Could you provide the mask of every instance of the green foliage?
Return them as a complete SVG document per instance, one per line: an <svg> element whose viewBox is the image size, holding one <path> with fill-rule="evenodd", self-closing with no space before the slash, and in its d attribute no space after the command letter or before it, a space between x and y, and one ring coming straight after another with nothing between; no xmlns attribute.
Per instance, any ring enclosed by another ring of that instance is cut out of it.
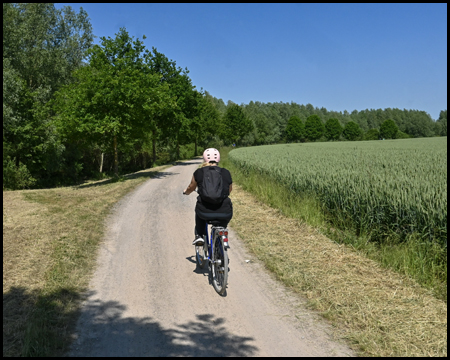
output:
<svg viewBox="0 0 450 360"><path fill-rule="evenodd" d="M436 135L445 136L447 136L447 110L442 110L440 113L438 120L436 122Z"/></svg>
<svg viewBox="0 0 450 360"><path fill-rule="evenodd" d="M90 63L76 71L75 75L77 82L64 87L56 94L54 108L57 113L56 123L61 133L73 141L93 143L112 149L116 153L119 148L125 150L130 149L137 139L142 139L144 135L154 130L160 125L154 121L155 115L170 114L175 109L176 105L170 96L168 83L161 82L161 75L152 74L144 62L147 54L142 42L138 40L134 41L122 27L114 39L101 37L101 46L97 45L88 51ZM118 175L117 156L114 174Z"/></svg>
<svg viewBox="0 0 450 360"><path fill-rule="evenodd" d="M343 129L338 119L334 118L331 118L326 121L325 126L325 132L324 134L327 140L339 140L340 137L343 131Z"/></svg>
<svg viewBox="0 0 450 360"><path fill-rule="evenodd" d="M230 103L227 107L226 113L221 125L221 136L227 144L238 143L242 138L253 130L253 124L249 118L245 114L243 110L239 105Z"/></svg>
<svg viewBox="0 0 450 360"><path fill-rule="evenodd" d="M18 3L14 4L3 4L3 57L9 59L13 68L17 70L30 89L47 88L53 93L60 85L70 83L72 71L81 65L85 50L89 48L93 41L92 27L88 20L88 14L81 8L78 14L74 12L70 6L66 6L61 10L56 9L52 3Z"/></svg>
<svg viewBox="0 0 450 360"><path fill-rule="evenodd" d="M259 102L255 102L251 101L248 105L244 106L243 109L248 118L252 120L254 124L253 132L247 136L249 145L255 145L276 143L277 142L282 141L282 133L281 129L286 127L288 119L286 117L286 122L277 114L280 111L287 116L292 113L283 111L286 109L276 109L276 104L272 105L266 105Z"/></svg>
<svg viewBox="0 0 450 360"><path fill-rule="evenodd" d="M378 129L370 129L369 132L368 130L364 136L364 140L379 140L380 138L380 133Z"/></svg>
<svg viewBox="0 0 450 360"><path fill-rule="evenodd" d="M411 136L399 130L398 130L395 136L396 139L406 139L411 138Z"/></svg>
<svg viewBox="0 0 450 360"><path fill-rule="evenodd" d="M315 141L321 138L324 133L325 128L319 116L317 115L312 115L307 118L305 125L305 136L307 139L311 141Z"/></svg>
<svg viewBox="0 0 450 360"><path fill-rule="evenodd" d="M73 70L81 66L85 51L91 44L93 40L92 28L82 8L77 15L69 6L57 11L52 3L32 3L14 4L8 3L3 5L3 105L4 125L3 140L7 145L8 156L16 161L16 168L23 174L25 168L36 180L35 184L41 186L53 184L63 165L62 155L64 148L60 142L58 133L49 121L47 102L60 87L71 82ZM27 182L27 186L31 186L33 182Z"/></svg>
<svg viewBox="0 0 450 360"><path fill-rule="evenodd" d="M153 47L146 61L151 73L157 75L161 76L161 83L168 85L168 93L171 99L175 100L175 107L167 112L155 112L151 118L154 122L154 127L152 132L153 140L153 159L156 160L156 142L169 140L176 143L177 154L180 155L180 145L192 142L197 142L200 135L201 127L203 120L199 119L200 113L203 108L200 97L188 76L189 71L176 66L176 62L168 59L165 55L159 52Z"/></svg>
<svg viewBox="0 0 450 360"><path fill-rule="evenodd" d="M362 135L362 131L357 123L350 121L345 126L343 133L344 138L351 141L359 140L360 139Z"/></svg>
<svg viewBox="0 0 450 360"><path fill-rule="evenodd" d="M292 142L296 142L301 140L303 137L305 127L303 123L300 118L301 117L295 116L291 116L289 120L288 121L285 131L287 140Z"/></svg>
<svg viewBox="0 0 450 360"><path fill-rule="evenodd" d="M24 189L29 188L35 184L36 180L31 175L26 166L20 162L17 166L15 161L8 158L3 160L3 190L7 189L11 190Z"/></svg>
<svg viewBox="0 0 450 360"><path fill-rule="evenodd" d="M396 138L396 135L399 129L398 128L394 121L390 119L386 119L381 125L380 130L380 136L385 139L392 139Z"/></svg>
<svg viewBox="0 0 450 360"><path fill-rule="evenodd" d="M191 122L190 127L192 134L192 139L194 143L194 154L198 156L198 146L207 147L207 144L213 140L220 126L220 113L215 107L211 96L206 93L202 95L201 93L196 91L195 93L196 97L196 112Z"/></svg>

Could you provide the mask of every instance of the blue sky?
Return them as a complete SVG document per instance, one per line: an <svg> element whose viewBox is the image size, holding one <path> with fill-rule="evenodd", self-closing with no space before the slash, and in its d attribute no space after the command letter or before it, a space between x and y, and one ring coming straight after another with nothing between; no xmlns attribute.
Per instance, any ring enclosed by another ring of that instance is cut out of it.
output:
<svg viewBox="0 0 450 360"><path fill-rule="evenodd" d="M114 38L120 27L125 27L130 35L141 40L146 35L145 46L149 49L155 47L182 68L187 68L194 85L225 101L230 100L238 104L247 104L251 101L270 102L293 102L336 111L387 108L414 109L426 111L436 120L441 110L447 109L447 4L184 4L112 4L56 3L57 8L68 5L78 12L81 5L89 16L97 44L102 36Z"/></svg>

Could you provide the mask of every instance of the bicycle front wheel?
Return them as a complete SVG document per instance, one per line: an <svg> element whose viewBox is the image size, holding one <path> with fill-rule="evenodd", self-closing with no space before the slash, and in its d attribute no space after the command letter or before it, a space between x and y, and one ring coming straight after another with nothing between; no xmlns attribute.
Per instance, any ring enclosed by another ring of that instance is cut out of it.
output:
<svg viewBox="0 0 450 360"><path fill-rule="evenodd" d="M212 272L212 280L214 288L218 294L222 295L225 294L228 277L228 255L227 251L223 248L223 242L217 237L214 244L214 261L211 268Z"/></svg>

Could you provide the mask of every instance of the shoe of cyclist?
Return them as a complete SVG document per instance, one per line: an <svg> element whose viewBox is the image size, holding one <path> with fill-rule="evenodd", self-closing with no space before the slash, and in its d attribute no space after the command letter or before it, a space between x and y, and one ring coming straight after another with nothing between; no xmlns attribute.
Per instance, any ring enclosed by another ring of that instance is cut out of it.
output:
<svg viewBox="0 0 450 360"><path fill-rule="evenodd" d="M198 237L193 241L192 245L198 246L202 246L204 245L204 241L203 238L199 237Z"/></svg>

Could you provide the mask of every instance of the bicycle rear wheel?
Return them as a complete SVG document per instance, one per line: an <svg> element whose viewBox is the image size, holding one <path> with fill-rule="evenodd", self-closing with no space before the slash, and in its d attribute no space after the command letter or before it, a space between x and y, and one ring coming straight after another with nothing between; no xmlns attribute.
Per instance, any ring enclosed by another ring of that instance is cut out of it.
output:
<svg viewBox="0 0 450 360"><path fill-rule="evenodd" d="M196 261L197 265L201 268L204 268L208 260L207 259L205 252L205 245L201 245L203 246L195 246L196 257ZM206 240L205 243L206 245Z"/></svg>
<svg viewBox="0 0 450 360"><path fill-rule="evenodd" d="M223 243L218 236L217 238L216 236L214 244L214 250L213 259L214 261L211 268L212 272L212 280L214 288L218 294L222 295L225 294L228 277L228 255L227 251L223 247Z"/></svg>

